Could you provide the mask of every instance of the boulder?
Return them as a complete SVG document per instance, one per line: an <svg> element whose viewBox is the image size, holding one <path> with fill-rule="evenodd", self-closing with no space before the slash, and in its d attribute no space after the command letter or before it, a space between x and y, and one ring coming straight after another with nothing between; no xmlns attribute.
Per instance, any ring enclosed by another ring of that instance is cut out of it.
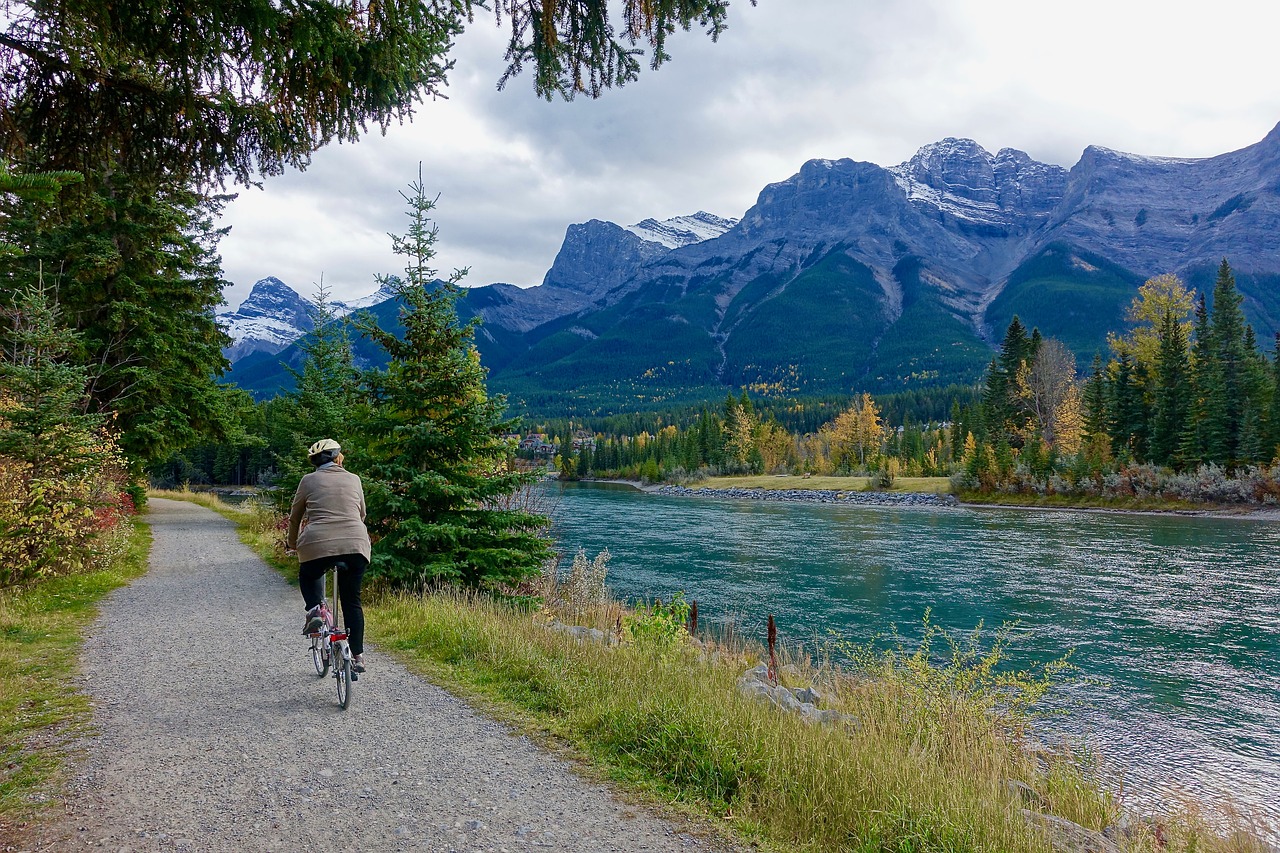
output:
<svg viewBox="0 0 1280 853"><path fill-rule="evenodd" d="M1028 823L1043 830L1054 849L1063 853L1121 853L1120 846L1102 834L1060 817L1023 809L1022 813Z"/></svg>

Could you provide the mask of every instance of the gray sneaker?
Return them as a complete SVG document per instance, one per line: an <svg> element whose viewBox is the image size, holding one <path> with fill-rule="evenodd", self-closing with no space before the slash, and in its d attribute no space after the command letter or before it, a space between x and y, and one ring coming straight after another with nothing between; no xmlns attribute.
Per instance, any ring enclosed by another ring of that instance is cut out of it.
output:
<svg viewBox="0 0 1280 853"><path fill-rule="evenodd" d="M320 633L323 627L323 619L320 614L320 606L318 605L307 612L307 620L304 625L303 635L311 635Z"/></svg>

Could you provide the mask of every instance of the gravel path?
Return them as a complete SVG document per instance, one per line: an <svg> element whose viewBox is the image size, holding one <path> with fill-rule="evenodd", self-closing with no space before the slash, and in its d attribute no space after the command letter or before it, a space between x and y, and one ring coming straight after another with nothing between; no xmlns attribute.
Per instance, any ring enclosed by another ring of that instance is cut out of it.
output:
<svg viewBox="0 0 1280 853"><path fill-rule="evenodd" d="M350 710L338 709L332 680L316 678L301 630L302 597L239 541L230 521L194 504L156 499L149 506L154 539L149 574L108 597L86 643L84 688L92 698L96 728L72 786L67 817L32 849L71 850L94 847L116 851L509 851L543 849L562 851L686 851L711 849L708 843L611 795L607 789L574 776L569 766L503 725L484 719L446 692L418 678L374 649L367 655L370 671L356 683Z"/></svg>

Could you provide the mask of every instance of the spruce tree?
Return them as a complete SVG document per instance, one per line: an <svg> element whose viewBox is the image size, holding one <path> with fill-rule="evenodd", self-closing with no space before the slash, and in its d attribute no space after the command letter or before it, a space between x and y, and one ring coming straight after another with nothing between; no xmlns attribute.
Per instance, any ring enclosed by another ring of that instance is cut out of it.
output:
<svg viewBox="0 0 1280 853"><path fill-rule="evenodd" d="M703 27L714 39L726 28L726 0L592 0L585 2L442 0L380 0L376 2L283 2L279 0L80 2L72 0L6 0L0 22L0 151L30 153L34 148L47 166L96 172L107 159L117 159L128 172L204 182L230 176L247 185L257 173L278 174L287 166L305 167L312 152L330 141L355 141L371 127L382 128L412 117L415 104L443 90L456 38L480 10L489 10L507 33L504 82L527 66L533 69L535 91L544 97L598 94L636 79L644 66L638 44L652 47L648 64L655 69L668 59L667 38L679 28Z"/></svg>
<svg viewBox="0 0 1280 853"><path fill-rule="evenodd" d="M1241 308L1242 297L1236 289L1234 276L1225 258L1220 266L1214 290L1213 303L1209 321L1208 365L1204 375L1208 383L1201 389L1205 399L1204 439L1206 460L1223 465L1234 465L1239 461L1240 440L1247 400L1248 354L1246 350L1246 326Z"/></svg>
<svg viewBox="0 0 1280 853"><path fill-rule="evenodd" d="M215 379L228 366L221 349L231 342L215 322L214 309L222 303L222 279L215 245L223 232L212 225L222 201L181 187L160 191L118 170L63 189L55 205L9 197L0 198L0 241L23 244L24 254L0 260L0 298L7 301L15 291L33 286L42 275L57 287L59 304L68 324L79 333L70 359L89 369L89 409L113 418L125 452L137 463L151 462L206 439L222 439L235 427L226 391Z"/></svg>
<svg viewBox="0 0 1280 853"><path fill-rule="evenodd" d="M1090 376L1085 385L1083 402L1084 406L1084 438L1090 440L1109 435L1108 428L1109 420L1106 377L1100 354L1096 353L1092 363Z"/></svg>
<svg viewBox="0 0 1280 853"><path fill-rule="evenodd" d="M1265 426L1262 461L1273 461L1280 453L1280 331L1275 335L1275 347L1270 367L1270 373L1271 397Z"/></svg>
<svg viewBox="0 0 1280 853"><path fill-rule="evenodd" d="M48 290L39 284L18 294L8 306L2 306L0 372L0 491L4 492L5 506L0 509L0 586L83 569L93 557L100 529L94 511L114 501L124 484L111 479L120 462L112 438L103 432L103 418L83 411L87 372L65 358L75 343L75 334L59 322L57 306Z"/></svg>
<svg viewBox="0 0 1280 853"><path fill-rule="evenodd" d="M1117 357L1115 371L1110 383L1110 396L1108 408L1110 416L1108 431L1112 441L1112 450L1119 457L1125 457L1137 460L1141 459L1141 440L1144 430L1141 396L1141 387L1136 376L1136 369L1130 354L1123 349Z"/></svg>
<svg viewBox="0 0 1280 853"><path fill-rule="evenodd" d="M1180 467L1193 467L1207 460L1207 423L1210 417L1208 391L1214 380L1214 365L1209 314L1204 294L1200 294L1195 310L1194 337L1191 347L1191 397L1189 413L1183 434L1179 442L1178 459Z"/></svg>
<svg viewBox="0 0 1280 853"><path fill-rule="evenodd" d="M0 309L4 322L2 332L4 349L0 364L0 456L26 463L34 481L73 477L100 461L96 446L104 418L84 411L85 393L89 378L87 370L68 361L68 356L76 344L76 334L59 322L59 309L46 286L39 284L14 295L10 304Z"/></svg>
<svg viewBox="0 0 1280 853"><path fill-rule="evenodd" d="M390 358L387 368L367 373L365 379L370 407L362 455L351 460L352 467L366 477L370 531L376 538L371 569L399 587L419 588L444 582L497 590L539 571L551 554L545 532L549 520L527 508L523 492L537 477L512 470L508 463L509 447L502 437L514 424L504 417L505 399L487 394L484 370L473 342L475 322L459 323L455 305L463 270L441 283L429 265L437 232L429 216L435 205L419 178L405 195L411 225L403 237L393 237L393 251L407 259L404 275L397 284L404 338L380 328L370 314L356 319L357 328L384 349Z"/></svg>
<svg viewBox="0 0 1280 853"><path fill-rule="evenodd" d="M1159 333L1159 346L1156 368L1153 421L1151 433L1150 457L1153 462L1163 465L1171 465L1175 463L1181 438L1185 431L1191 405L1191 394L1186 334L1182 325L1171 312L1166 312Z"/></svg>
<svg viewBox="0 0 1280 853"><path fill-rule="evenodd" d="M1029 335L1016 314L1008 326L998 354L989 367L982 399L985 423L988 431L994 440L1004 439L1013 447L1020 447L1029 418L1029 412L1020 397L1022 390L1021 383L1028 364L1033 360L1041 342L1038 329Z"/></svg>

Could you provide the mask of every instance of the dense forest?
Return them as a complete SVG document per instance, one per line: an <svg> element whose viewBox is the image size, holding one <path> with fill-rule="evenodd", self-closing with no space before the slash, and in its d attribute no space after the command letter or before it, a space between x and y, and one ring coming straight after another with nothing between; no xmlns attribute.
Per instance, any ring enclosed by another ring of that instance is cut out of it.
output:
<svg viewBox="0 0 1280 853"><path fill-rule="evenodd" d="M698 407L666 412L624 413L594 420L544 419L510 423L505 439L514 465L555 472L560 478L624 478L649 482L691 482L715 475L781 473L876 475L886 485L898 476L950 476L959 491L1130 494L1141 491L1210 499L1263 499L1272 487L1254 482L1275 456L1280 440L1280 365L1262 353L1243 315L1230 264L1223 260L1212 294L1197 294L1172 275L1158 276L1143 284L1128 311L1129 329L1110 335L1108 358L1099 353L1083 375L1065 344L1027 328L1014 316L979 386L924 390L907 394L802 400L750 396L746 391ZM297 391L246 409L242 441L204 444L172 455L152 471L167 482L270 485L298 437L281 430ZM341 322L321 323L320 337L344 334ZM1187 481L1203 483L1194 490L1178 486Z"/></svg>

